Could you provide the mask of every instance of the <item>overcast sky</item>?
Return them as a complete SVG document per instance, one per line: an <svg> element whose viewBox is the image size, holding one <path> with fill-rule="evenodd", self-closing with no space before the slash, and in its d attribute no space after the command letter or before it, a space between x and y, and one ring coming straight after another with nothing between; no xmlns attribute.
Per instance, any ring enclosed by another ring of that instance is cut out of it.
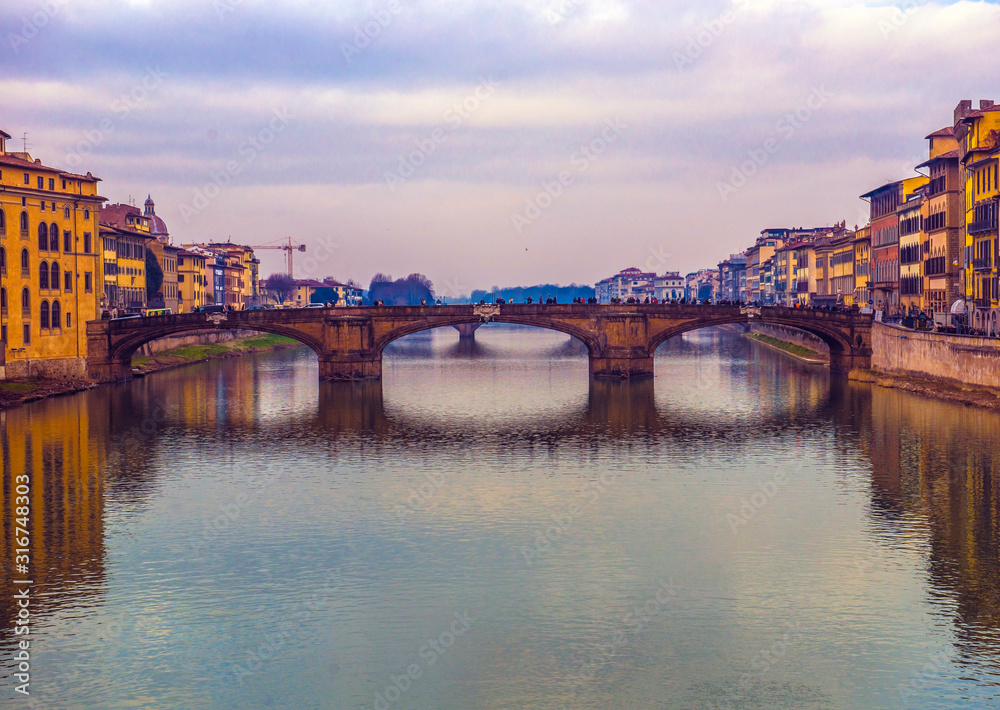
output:
<svg viewBox="0 0 1000 710"><path fill-rule="evenodd" d="M176 243L226 239L257 246L289 236L310 248L297 262L296 276L354 278L366 284L374 272L428 274L441 294L456 295L481 286L594 281L628 266L685 272L711 265L750 244L762 228L863 223L866 205L857 196L886 181L908 176L926 156L926 134L949 124L960 99L1000 98L1000 5L986 2L925 3L753 0L692 2L605 0L291 2L247 0L3 0L0 11L0 128L17 137L7 149L19 150L24 132L32 155L51 165L100 176L102 194L115 202L152 196ZM262 251L264 275L283 268L281 251Z"/></svg>

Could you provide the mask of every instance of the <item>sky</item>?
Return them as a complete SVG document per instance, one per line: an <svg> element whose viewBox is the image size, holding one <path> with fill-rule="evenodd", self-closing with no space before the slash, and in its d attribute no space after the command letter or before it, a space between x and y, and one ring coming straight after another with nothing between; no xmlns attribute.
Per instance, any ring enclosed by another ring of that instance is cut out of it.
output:
<svg viewBox="0 0 1000 710"><path fill-rule="evenodd" d="M857 196L885 182L906 177L927 157L925 135L952 123L953 108L961 99L1000 99L1000 6L995 2L880 2L761 0L686 2L638 0L373 0L366 2L251 0L4 0L0 7L0 129L14 136L7 150L21 150L25 132L30 153L45 164L101 177L100 193L115 203L152 196L175 244L225 240L257 246L292 238L308 249L297 256L295 277L369 280L374 273L428 275L439 294L454 296L495 285L592 283L631 265L659 273L707 268L748 246L764 228L865 224L868 206ZM263 276L285 269L281 250L260 250Z"/></svg>

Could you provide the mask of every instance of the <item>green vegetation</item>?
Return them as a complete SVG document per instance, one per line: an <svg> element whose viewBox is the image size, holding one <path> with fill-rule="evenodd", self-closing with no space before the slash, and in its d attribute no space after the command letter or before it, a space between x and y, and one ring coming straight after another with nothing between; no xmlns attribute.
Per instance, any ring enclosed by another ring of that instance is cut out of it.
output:
<svg viewBox="0 0 1000 710"><path fill-rule="evenodd" d="M301 346L296 340L282 336L270 334L264 334L224 343L193 345L188 345L158 353L151 356L133 357L132 368L145 372L149 372L207 360L240 355L253 352L273 350Z"/></svg>
<svg viewBox="0 0 1000 710"><path fill-rule="evenodd" d="M0 391L2 391L17 394L21 394L31 392L38 388L38 384L31 382L16 382L0 381Z"/></svg>
<svg viewBox="0 0 1000 710"><path fill-rule="evenodd" d="M752 333L748 335L753 339L802 358L818 360L824 360L823 354L795 343L782 340L769 336L757 333Z"/></svg>

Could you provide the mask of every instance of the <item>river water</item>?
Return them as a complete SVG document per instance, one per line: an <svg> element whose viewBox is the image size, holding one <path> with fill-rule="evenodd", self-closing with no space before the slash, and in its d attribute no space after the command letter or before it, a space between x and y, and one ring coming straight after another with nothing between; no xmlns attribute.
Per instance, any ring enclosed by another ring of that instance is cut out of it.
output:
<svg viewBox="0 0 1000 710"><path fill-rule="evenodd" d="M698 331L670 341L657 351L655 380L637 383L589 381L583 347L557 332L488 325L467 345L450 329L412 337L390 346L381 384L318 384L315 355L301 349L208 363L2 412L3 507L0 660L5 670L0 706L24 708L412 708L446 710L550 708L984 708L1000 706L1000 483L996 480L1000 415L837 379L723 330ZM13 579L15 475L31 475L31 596L30 697L16 693Z"/></svg>

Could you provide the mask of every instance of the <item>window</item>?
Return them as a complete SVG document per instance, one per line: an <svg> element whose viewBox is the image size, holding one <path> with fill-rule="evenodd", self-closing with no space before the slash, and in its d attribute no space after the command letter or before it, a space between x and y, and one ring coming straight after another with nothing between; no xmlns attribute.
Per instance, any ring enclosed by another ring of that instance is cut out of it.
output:
<svg viewBox="0 0 1000 710"><path fill-rule="evenodd" d="M72 272L66 271L63 276L64 280L64 291L68 293L72 293L73 287L72 289L73 283Z"/></svg>
<svg viewBox="0 0 1000 710"><path fill-rule="evenodd" d="M59 231L57 225L52 223L49 229L49 250L55 252L59 252Z"/></svg>
<svg viewBox="0 0 1000 710"><path fill-rule="evenodd" d="M26 345L30 344L31 341L30 336L30 323L23 323L23 344Z"/></svg>
<svg viewBox="0 0 1000 710"><path fill-rule="evenodd" d="M49 329L49 305L47 301L43 300L40 305L40 313L39 318L40 328Z"/></svg>
<svg viewBox="0 0 1000 710"><path fill-rule="evenodd" d="M28 233L29 229L28 218L27 212L22 211L20 218L20 227L21 233L23 238L28 238Z"/></svg>
<svg viewBox="0 0 1000 710"><path fill-rule="evenodd" d="M4 235L6 232L6 222L4 210L0 209L0 235Z"/></svg>
<svg viewBox="0 0 1000 710"><path fill-rule="evenodd" d="M65 253L69 253L72 251L71 232L69 231L63 231L63 250Z"/></svg>
<svg viewBox="0 0 1000 710"><path fill-rule="evenodd" d="M29 185L30 183L30 177L29 173L24 173L23 176L23 180L25 185Z"/></svg>
<svg viewBox="0 0 1000 710"><path fill-rule="evenodd" d="M21 272L22 278L26 278L30 276L29 267L29 254L27 249L22 249L21 256Z"/></svg>
<svg viewBox="0 0 1000 710"><path fill-rule="evenodd" d="M89 209L85 209L84 212L84 217L85 221L89 221L90 217L90 213Z"/></svg>
<svg viewBox="0 0 1000 710"><path fill-rule="evenodd" d="M61 325L61 307L59 301L57 300L52 302L51 309L51 327L55 329L60 329Z"/></svg>
<svg viewBox="0 0 1000 710"><path fill-rule="evenodd" d="M67 188L67 182L64 178L61 182L62 186L62 190L64 190L64 192ZM68 214L67 217L68 219Z"/></svg>
<svg viewBox="0 0 1000 710"><path fill-rule="evenodd" d="M38 227L38 249L45 252L48 248L48 229L45 222L41 222Z"/></svg>
<svg viewBox="0 0 1000 710"><path fill-rule="evenodd" d="M55 179L53 178L49 178L48 183L48 188L51 192L55 190Z"/></svg>
<svg viewBox="0 0 1000 710"><path fill-rule="evenodd" d="M0 246L0 275L6 276L6 252L4 248Z"/></svg>
<svg viewBox="0 0 1000 710"><path fill-rule="evenodd" d="M37 189L41 190L44 189L44 178L41 176L37 176L36 179Z"/></svg>
<svg viewBox="0 0 1000 710"><path fill-rule="evenodd" d="M70 219L70 211L69 207L64 207L63 211L64 219ZM64 188L65 190L65 186L64 184Z"/></svg>
<svg viewBox="0 0 1000 710"><path fill-rule="evenodd" d="M60 280L60 268L58 262L52 262L50 269L50 287L55 290L59 290Z"/></svg>
<svg viewBox="0 0 1000 710"><path fill-rule="evenodd" d="M22 291L22 317L30 317L30 294L28 289L24 288Z"/></svg>
<svg viewBox="0 0 1000 710"><path fill-rule="evenodd" d="M85 292L88 293L92 292L92 276L91 272L85 272L84 287L85 285Z"/></svg>
<svg viewBox="0 0 1000 710"><path fill-rule="evenodd" d="M48 289L49 285L49 270L47 262L42 261L39 266L39 289Z"/></svg>
<svg viewBox="0 0 1000 710"><path fill-rule="evenodd" d="M67 329L72 327L71 322L71 313L67 311L66 316L66 325Z"/></svg>
<svg viewBox="0 0 1000 710"><path fill-rule="evenodd" d="M87 254L91 253L91 234L88 232L84 232L84 241L83 252Z"/></svg>
<svg viewBox="0 0 1000 710"><path fill-rule="evenodd" d="M7 292L5 288L0 287L0 316L5 317L7 316L7 310L8 306L7 299Z"/></svg>

